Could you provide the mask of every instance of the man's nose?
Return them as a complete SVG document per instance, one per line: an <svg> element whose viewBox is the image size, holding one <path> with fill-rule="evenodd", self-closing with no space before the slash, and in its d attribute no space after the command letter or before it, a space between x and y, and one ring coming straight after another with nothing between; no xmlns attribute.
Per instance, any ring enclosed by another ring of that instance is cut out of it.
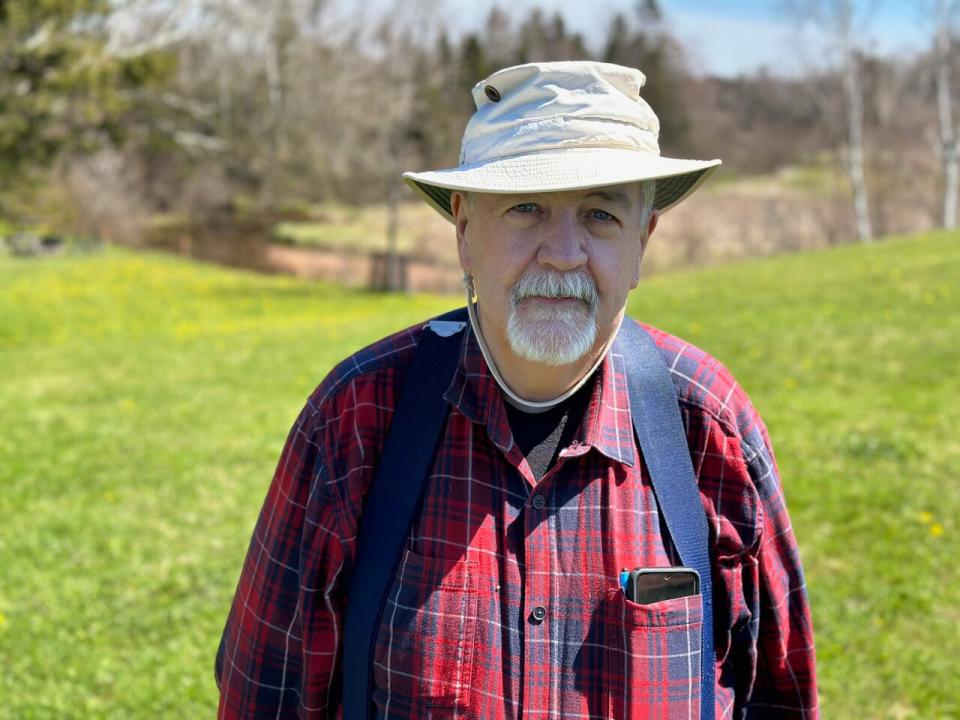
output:
<svg viewBox="0 0 960 720"><path fill-rule="evenodd" d="M586 232L575 212L560 212L553 214L541 229L540 245L538 250L537 259L541 265L549 266L561 271L568 271L582 266L587 263L588 256L586 250Z"/></svg>

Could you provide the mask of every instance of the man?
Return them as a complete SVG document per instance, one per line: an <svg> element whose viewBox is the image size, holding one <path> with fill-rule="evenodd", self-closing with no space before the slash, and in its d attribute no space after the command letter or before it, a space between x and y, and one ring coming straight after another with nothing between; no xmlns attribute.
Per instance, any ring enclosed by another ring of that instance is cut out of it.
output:
<svg viewBox="0 0 960 720"><path fill-rule="evenodd" d="M662 213L691 193L720 163L662 158L657 145L658 120L639 94L645 77L635 70L603 63L533 63L499 71L473 88L477 111L466 128L459 168L406 175L413 188L455 225L460 259L467 281L470 324L460 332L459 363L443 396L450 406L419 507L386 599L376 638L372 701L378 718L630 718L697 717L700 709L699 633L702 597L695 595L645 603L628 600L618 582L621 568L667 568L679 564L632 427L626 362L618 336L628 292L637 286L645 246ZM343 627L351 581L366 570L355 563L362 511L415 349L436 326L417 325L366 348L339 365L313 393L291 432L258 521L217 657L221 717L335 717L341 711ZM799 561L767 432L747 397L725 368L701 350L658 330L647 328L670 372L709 530L714 635L716 717L818 718L811 625Z"/></svg>

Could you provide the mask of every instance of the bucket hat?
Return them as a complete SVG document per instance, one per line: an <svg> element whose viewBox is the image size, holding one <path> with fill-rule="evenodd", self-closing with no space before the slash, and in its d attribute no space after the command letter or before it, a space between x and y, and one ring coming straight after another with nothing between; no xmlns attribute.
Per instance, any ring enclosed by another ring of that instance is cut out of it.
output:
<svg viewBox="0 0 960 720"><path fill-rule="evenodd" d="M654 207L661 214L687 197L721 164L721 160L696 160L669 158L659 155L659 119L640 94L646 76L636 69L613 64L588 61L527 63L498 71L475 85L471 93L477 109L465 128L458 167L433 171L403 173L404 180L446 219L453 221L449 199L453 190L514 194L582 189L647 180L656 180Z"/></svg>

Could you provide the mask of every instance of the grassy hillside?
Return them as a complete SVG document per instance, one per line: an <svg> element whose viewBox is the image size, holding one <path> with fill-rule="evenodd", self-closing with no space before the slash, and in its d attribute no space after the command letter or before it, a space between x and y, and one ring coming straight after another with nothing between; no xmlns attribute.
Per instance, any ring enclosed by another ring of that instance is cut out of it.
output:
<svg viewBox="0 0 960 720"><path fill-rule="evenodd" d="M288 428L311 389L338 359L372 339L453 305L452 298L374 296L273 277L259 277L162 257L111 252L98 256L29 261L0 258L0 663L0 718L210 717L216 703L211 664L252 526ZM933 235L650 279L631 299L631 313L685 337L725 360L751 394L771 429L806 566L815 615L825 718L945 718L959 715L960 588L954 561L960 554L960 379L960 236Z"/></svg>

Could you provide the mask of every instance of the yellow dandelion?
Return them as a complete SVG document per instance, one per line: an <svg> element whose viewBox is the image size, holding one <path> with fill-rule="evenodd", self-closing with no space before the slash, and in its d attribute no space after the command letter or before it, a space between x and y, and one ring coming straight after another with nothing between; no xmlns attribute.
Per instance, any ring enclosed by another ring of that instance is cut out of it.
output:
<svg viewBox="0 0 960 720"><path fill-rule="evenodd" d="M941 537L944 533L944 527L939 523L934 523L929 527L930 533L933 537Z"/></svg>
<svg viewBox="0 0 960 720"><path fill-rule="evenodd" d="M933 514L928 511L921 511L918 517L920 521L925 524L930 524L933 520Z"/></svg>

